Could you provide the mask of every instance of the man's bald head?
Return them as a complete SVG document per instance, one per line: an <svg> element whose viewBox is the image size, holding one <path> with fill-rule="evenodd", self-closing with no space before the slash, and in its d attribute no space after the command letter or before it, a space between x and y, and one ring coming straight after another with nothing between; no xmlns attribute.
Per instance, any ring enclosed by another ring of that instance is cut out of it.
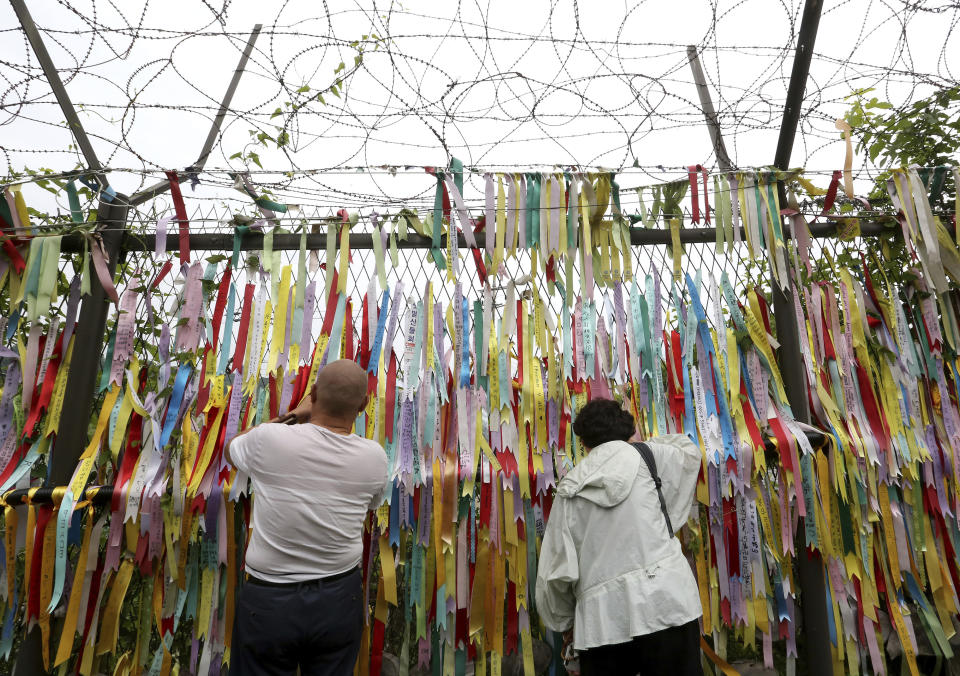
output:
<svg viewBox="0 0 960 676"><path fill-rule="evenodd" d="M352 420L367 404L367 374L359 365L350 360L338 360L328 364L319 371L313 389L313 402L314 410L334 417Z"/></svg>

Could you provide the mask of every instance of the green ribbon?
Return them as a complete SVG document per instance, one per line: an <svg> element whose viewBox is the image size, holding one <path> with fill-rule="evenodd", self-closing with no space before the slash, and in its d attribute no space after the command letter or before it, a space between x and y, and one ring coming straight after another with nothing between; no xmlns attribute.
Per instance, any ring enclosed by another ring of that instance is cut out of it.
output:
<svg viewBox="0 0 960 676"><path fill-rule="evenodd" d="M439 171L435 173L437 181L432 219L432 235L431 254L438 269L442 270L446 270L446 263L442 252L441 239L442 234L443 198L443 173Z"/></svg>
<svg viewBox="0 0 960 676"><path fill-rule="evenodd" d="M452 156L450 165L450 169L453 175L454 184L461 195L463 195L463 162Z"/></svg>
<svg viewBox="0 0 960 676"><path fill-rule="evenodd" d="M239 260L239 254L242 237L250 231L250 227L246 225L239 225L234 227L233 244L233 250L231 260L231 267L236 270Z"/></svg>
<svg viewBox="0 0 960 676"><path fill-rule="evenodd" d="M111 367L116 337L117 327L118 321L115 321L109 337L107 348L103 363L101 377L98 389L98 392L103 392L108 388L110 379Z"/></svg>
<svg viewBox="0 0 960 676"><path fill-rule="evenodd" d="M610 172L610 181L612 192L613 201L616 207L618 214L622 213L620 201L620 189L619 184L615 181L616 176L615 172Z"/></svg>
<svg viewBox="0 0 960 676"><path fill-rule="evenodd" d="M66 187L72 222L78 224L83 223L83 218L76 186L74 180L69 180Z"/></svg>

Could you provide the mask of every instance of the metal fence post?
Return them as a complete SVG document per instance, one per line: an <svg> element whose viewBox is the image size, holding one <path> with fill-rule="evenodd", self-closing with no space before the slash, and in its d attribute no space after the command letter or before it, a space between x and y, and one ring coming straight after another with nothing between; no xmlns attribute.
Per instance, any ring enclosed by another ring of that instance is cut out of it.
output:
<svg viewBox="0 0 960 676"><path fill-rule="evenodd" d="M108 306L106 292L95 277L91 285L91 294L83 299L76 324L73 355L67 379L66 391L70 393L70 406L63 411L51 458L49 480L50 486L63 486L70 480L87 440L87 430L95 397L96 380L103 348ZM114 275L125 232L128 208L125 196L119 195L112 203L100 202L98 231L102 238L109 274Z"/></svg>
<svg viewBox="0 0 960 676"><path fill-rule="evenodd" d="M708 89L696 46L690 44L687 48L687 53L704 115L706 119L718 165L722 171L730 171L733 167L724 143L717 115Z"/></svg>
<svg viewBox="0 0 960 676"><path fill-rule="evenodd" d="M807 549L802 530L795 539L799 585L802 595L800 606L803 620L804 655L808 673L822 675L833 674L833 664L829 632L825 569L822 559ZM810 414L806 381L800 348L801 336L792 301L793 281L788 275L787 289L782 290L775 281L771 280L771 292L780 348L778 358L784 385L794 417L801 422L810 423ZM823 0L806 0L804 7L775 159L775 166L782 170L788 169L801 112L803 99L823 4ZM781 206L786 204L786 196L782 182L778 186Z"/></svg>

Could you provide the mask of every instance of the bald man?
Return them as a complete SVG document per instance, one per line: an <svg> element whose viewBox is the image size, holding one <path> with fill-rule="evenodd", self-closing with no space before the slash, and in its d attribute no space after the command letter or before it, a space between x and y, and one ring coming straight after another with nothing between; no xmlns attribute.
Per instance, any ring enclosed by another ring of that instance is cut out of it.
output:
<svg viewBox="0 0 960 676"><path fill-rule="evenodd" d="M353 361L339 360L322 367L311 390L309 400L284 415L257 426L234 438L226 449L227 460L250 477L254 495L253 528L244 563L249 578L242 587L234 624L230 675L296 674L298 666L303 676L333 676L352 674L360 644L363 615L360 566L363 524L368 512L380 505L387 482L387 458L381 445L351 433L356 416L367 406L367 373Z"/></svg>

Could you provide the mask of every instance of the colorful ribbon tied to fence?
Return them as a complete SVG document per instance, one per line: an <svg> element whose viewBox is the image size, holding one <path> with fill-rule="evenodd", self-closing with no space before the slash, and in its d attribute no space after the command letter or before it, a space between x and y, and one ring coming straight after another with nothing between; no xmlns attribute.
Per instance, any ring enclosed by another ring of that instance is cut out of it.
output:
<svg viewBox="0 0 960 676"><path fill-rule="evenodd" d="M615 175L572 172L475 175L484 191L476 207L465 202L462 166L437 169L434 208L308 219L291 206L265 199L246 175L236 185L251 198L250 217L232 222L234 248L206 256L190 242L184 194L177 190L170 213L153 211L156 249L128 249L113 276L95 230L80 236L86 217L70 183L71 217L58 228L34 229L19 186L0 199L4 254L0 258L0 372L0 493L4 494L0 653L7 658L30 629L40 627L43 665L60 673L226 673L252 507L247 478L227 464L222 449L238 432L296 406L325 362L353 359L369 372L369 406L356 419L355 431L382 444L389 462L391 487L365 529L362 566L367 610L358 674L379 674L385 650L441 674L500 673L502 657L513 654L532 675L535 638L559 645L538 619L534 598L538 549L557 484L585 453L571 429L578 410L593 397L617 398L634 413L640 434L686 433L703 451L696 507L680 536L700 586L704 633L720 655L736 640L772 664L777 650L791 663L797 654L799 604L825 604L836 673L884 673L892 645L915 675L921 645L949 658L958 620L960 457L958 250L949 224L931 211L927 185L915 169L892 172L889 192L900 213L885 236L824 241L814 238L792 192L816 196L829 216L837 197L838 171L829 189L818 190L798 172L740 171L711 176L697 164L686 180L640 190L640 215L623 214ZM100 360L87 439L60 438L60 422L72 404L67 375ZM101 354L76 354L76 328L97 283L113 292ZM38 500L51 456L82 448L72 480ZM803 362L812 424L804 425L777 359ZM795 563L809 552L825 579L826 599L803 593ZM715 228L716 242L695 246L682 240L687 193L692 223ZM777 339L794 320L799 327L799 351L786 355ZM786 293L790 317L772 315L772 293ZM633 245L639 233L661 229L661 244ZM299 250L273 247L280 234L299 237ZM179 228L179 249L168 254L166 229ZM355 233L371 236L370 250L350 248ZM412 236L428 243L420 253L408 247Z"/></svg>

